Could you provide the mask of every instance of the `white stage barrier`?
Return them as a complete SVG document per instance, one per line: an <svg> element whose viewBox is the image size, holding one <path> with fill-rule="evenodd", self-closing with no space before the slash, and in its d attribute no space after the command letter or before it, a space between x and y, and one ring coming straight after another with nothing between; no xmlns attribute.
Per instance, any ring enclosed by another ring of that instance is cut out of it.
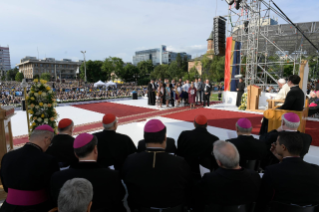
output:
<svg viewBox="0 0 319 212"><path fill-rule="evenodd" d="M227 104L235 106L236 105L237 93L238 92L224 91L223 93L222 100L224 104ZM275 97L277 93L271 93L261 92L261 94L259 98L259 107L264 108L268 103L267 104L267 99L271 99L271 97Z"/></svg>

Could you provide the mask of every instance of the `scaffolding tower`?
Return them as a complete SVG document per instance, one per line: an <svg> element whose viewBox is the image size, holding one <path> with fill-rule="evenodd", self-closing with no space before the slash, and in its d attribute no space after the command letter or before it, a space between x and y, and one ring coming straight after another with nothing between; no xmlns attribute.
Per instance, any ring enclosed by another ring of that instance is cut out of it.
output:
<svg viewBox="0 0 319 212"><path fill-rule="evenodd" d="M277 79L283 76L283 69L277 68L286 65L293 65L293 73L299 74L297 68L301 61L302 54L319 54L309 42L305 40L303 35L291 24L286 24L280 25L278 23L271 23L274 21L271 17L271 13L274 13L285 21L288 21L284 16L271 5L271 0L242 0L239 10L235 10L235 4L229 6L227 18L227 36L232 36L234 41L241 42L240 57L240 63L231 66L239 66L240 70L245 68L245 81L246 85L254 84L262 86L266 86L268 81L272 81L272 83L277 83ZM319 44L319 22L298 23L297 25L314 44ZM279 61L269 60L271 56L279 59Z"/></svg>

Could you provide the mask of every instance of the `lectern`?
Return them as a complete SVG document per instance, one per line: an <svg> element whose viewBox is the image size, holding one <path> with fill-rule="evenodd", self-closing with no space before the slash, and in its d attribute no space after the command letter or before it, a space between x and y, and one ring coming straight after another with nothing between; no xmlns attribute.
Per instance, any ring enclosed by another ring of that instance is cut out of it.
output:
<svg viewBox="0 0 319 212"><path fill-rule="evenodd" d="M257 86L253 85L249 85L247 88L248 95L247 102L247 110L256 110L258 109L259 101L259 97L261 93L261 88Z"/></svg>
<svg viewBox="0 0 319 212"><path fill-rule="evenodd" d="M8 152L13 149L13 140L11 122L11 118L14 114L14 107L9 106L3 107L0 106L0 159Z"/></svg>

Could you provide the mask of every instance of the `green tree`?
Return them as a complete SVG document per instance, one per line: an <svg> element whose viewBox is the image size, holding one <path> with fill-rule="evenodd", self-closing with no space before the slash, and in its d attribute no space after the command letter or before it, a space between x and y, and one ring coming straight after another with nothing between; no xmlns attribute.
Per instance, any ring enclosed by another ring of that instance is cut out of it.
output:
<svg viewBox="0 0 319 212"><path fill-rule="evenodd" d="M171 62L169 66L168 71L171 77L172 78L176 79L176 80L183 77L185 73L184 73L180 67L178 67L178 65L177 61L172 61L174 62Z"/></svg>
<svg viewBox="0 0 319 212"><path fill-rule="evenodd" d="M119 77L123 80L127 82L130 81L134 81L140 77L139 74L139 69L135 66L131 64L127 64L122 71L118 76Z"/></svg>
<svg viewBox="0 0 319 212"><path fill-rule="evenodd" d="M18 72L15 77L15 80L19 82L21 82L24 77L23 73L19 72Z"/></svg>
<svg viewBox="0 0 319 212"><path fill-rule="evenodd" d="M211 82L218 82L224 77L225 61L225 57L223 56L214 56L212 60L208 55L203 55L202 59L201 57L202 69L202 73L206 75Z"/></svg>
<svg viewBox="0 0 319 212"><path fill-rule="evenodd" d="M183 79L186 80L194 81L196 79L194 78L199 78L200 76L197 69L194 67L192 67L188 73L184 73L184 75Z"/></svg>
<svg viewBox="0 0 319 212"><path fill-rule="evenodd" d="M151 60L146 60L148 61L142 61L137 64L137 66L139 70L140 75L143 76L149 75L154 69L154 66Z"/></svg>
<svg viewBox="0 0 319 212"><path fill-rule="evenodd" d="M169 65L165 64L161 65L159 65L155 67L154 71L150 74L150 77L153 79L157 79L162 78L160 79L170 78L171 76L168 70L169 70Z"/></svg>
<svg viewBox="0 0 319 212"><path fill-rule="evenodd" d="M86 61L86 67L87 81L90 82L95 82L99 80L104 81L108 80L106 75L102 73L102 69L101 68L103 64L103 62L98 60L94 61L90 60L88 61ZM84 80L85 76L84 63L82 63L80 69L80 78Z"/></svg>
<svg viewBox="0 0 319 212"><path fill-rule="evenodd" d="M110 57L105 59L101 68L103 73L108 78L106 79L111 79L111 74L113 73L117 76L119 77L123 71L124 67L124 63L121 58L114 57Z"/></svg>
<svg viewBox="0 0 319 212"><path fill-rule="evenodd" d="M18 68L14 67L16 68L7 71L6 76L7 74L7 78L8 82L10 80L15 80L15 77L18 72L19 72Z"/></svg>
<svg viewBox="0 0 319 212"><path fill-rule="evenodd" d="M185 55L182 60L182 67L181 65L182 72L185 72L183 73L188 72L188 57Z"/></svg>
<svg viewBox="0 0 319 212"><path fill-rule="evenodd" d="M48 81L52 80L51 79L51 75L48 73L42 73L41 75L41 79Z"/></svg>

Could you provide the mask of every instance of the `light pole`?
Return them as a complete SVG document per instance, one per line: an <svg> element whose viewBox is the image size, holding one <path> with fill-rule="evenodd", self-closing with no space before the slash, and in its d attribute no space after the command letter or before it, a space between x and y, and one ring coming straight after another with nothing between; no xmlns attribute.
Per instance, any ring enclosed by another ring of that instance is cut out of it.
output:
<svg viewBox="0 0 319 212"><path fill-rule="evenodd" d="M57 81L57 77L56 68L56 60L55 62L55 83Z"/></svg>
<svg viewBox="0 0 319 212"><path fill-rule="evenodd" d="M85 77L84 80L86 84L87 81L86 70L86 66L85 55L86 51L81 51L82 54L83 52L84 60L84 67L85 73Z"/></svg>

